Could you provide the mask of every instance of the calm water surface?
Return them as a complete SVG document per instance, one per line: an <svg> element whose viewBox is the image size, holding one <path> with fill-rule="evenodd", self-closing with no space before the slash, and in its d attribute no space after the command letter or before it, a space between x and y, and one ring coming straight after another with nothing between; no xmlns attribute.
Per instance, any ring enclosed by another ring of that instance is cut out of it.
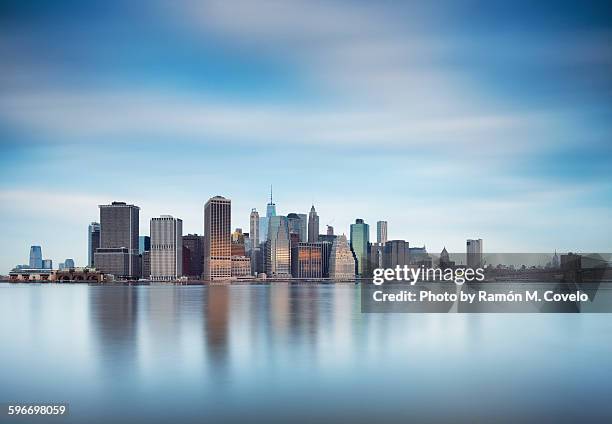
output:
<svg viewBox="0 0 612 424"><path fill-rule="evenodd" d="M609 422L612 418L612 314L361 314L359 287L353 286L315 285L157 286L13 285L0 283L0 402L68 402L71 415L52 422L297 422L463 422L572 421ZM45 422L38 417L30 422Z"/></svg>

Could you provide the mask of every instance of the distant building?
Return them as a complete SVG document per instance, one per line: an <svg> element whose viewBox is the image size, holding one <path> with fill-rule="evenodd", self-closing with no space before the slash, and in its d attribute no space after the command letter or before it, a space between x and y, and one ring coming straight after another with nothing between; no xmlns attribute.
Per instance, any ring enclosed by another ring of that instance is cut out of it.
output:
<svg viewBox="0 0 612 424"><path fill-rule="evenodd" d="M139 277L138 272L140 268L138 252L139 226L139 207L121 202L113 202L109 205L100 205L100 247L94 252L94 261L96 269L106 274L112 274L115 278L126 279L135 279Z"/></svg>
<svg viewBox="0 0 612 424"><path fill-rule="evenodd" d="M467 268L478 268L484 266L483 257L483 239L468 239L466 243L467 253Z"/></svg>
<svg viewBox="0 0 612 424"><path fill-rule="evenodd" d="M31 246L30 250L29 267L32 269L42 269L43 267L43 263L42 250L40 246Z"/></svg>
<svg viewBox="0 0 612 424"><path fill-rule="evenodd" d="M409 248L409 261L411 266L416 266L433 267L433 259L428 253L425 246L421 247L417 247Z"/></svg>
<svg viewBox="0 0 612 424"><path fill-rule="evenodd" d="M94 255L96 250L100 247L100 224L96 222L91 222L88 228L88 267L95 267Z"/></svg>
<svg viewBox="0 0 612 424"><path fill-rule="evenodd" d="M65 260L64 263L65 268L71 269L69 268L75 268L75 264L73 259L69 258Z"/></svg>
<svg viewBox="0 0 612 424"><path fill-rule="evenodd" d="M245 278L251 278L253 274L251 272L251 267L250 258L245 256L231 256L231 274L232 278L238 278L236 279Z"/></svg>
<svg viewBox="0 0 612 424"><path fill-rule="evenodd" d="M151 245L150 254L150 262L151 270L150 279L156 281L172 281L182 276L183 256L182 220L169 215L162 215L158 218L152 218L150 222Z"/></svg>
<svg viewBox="0 0 612 424"><path fill-rule="evenodd" d="M190 276L188 277L202 278L204 262L204 237L196 234L183 235L183 246L187 249L188 255L186 258L190 269L183 269L183 275Z"/></svg>
<svg viewBox="0 0 612 424"><path fill-rule="evenodd" d="M319 279L323 277L323 261L321 245L320 243L307 243L298 242L291 250L291 273L294 278L300 278Z"/></svg>
<svg viewBox="0 0 612 424"><path fill-rule="evenodd" d="M285 278L291 277L291 255L288 223L286 216L273 216L269 218L268 239L266 245L266 273L268 277Z"/></svg>
<svg viewBox="0 0 612 424"><path fill-rule="evenodd" d="M387 221L378 221L377 224L377 243L384 246L387 241Z"/></svg>
<svg viewBox="0 0 612 424"><path fill-rule="evenodd" d="M455 262L450 260L449 254L445 247L444 247L440 255L439 264L439 268L443 269L443 270L447 269L451 269L455 267Z"/></svg>
<svg viewBox="0 0 612 424"><path fill-rule="evenodd" d="M386 242L384 246L382 266L385 268L394 268L398 265L402 267L410 264L410 256L409 243L404 240L392 240Z"/></svg>
<svg viewBox="0 0 612 424"><path fill-rule="evenodd" d="M369 225L364 222L363 219L356 219L355 224L351 224L350 229L350 246L355 256L356 262L356 271L357 275L362 276L368 271L368 254L369 232Z"/></svg>
<svg viewBox="0 0 612 424"><path fill-rule="evenodd" d="M319 234L319 217L316 212L313 204L309 213L308 220L308 242L313 243L318 242Z"/></svg>
<svg viewBox="0 0 612 424"><path fill-rule="evenodd" d="M259 246L260 240L259 214L255 208L253 208L250 214L250 239L251 237L252 248L256 248Z"/></svg>
<svg viewBox="0 0 612 424"><path fill-rule="evenodd" d="M276 206L273 201L272 192L272 185L270 188L270 201L267 205L266 212L266 217L260 217L260 223L259 227L260 233L259 235L260 239L260 243L265 242L268 238L269 218L276 215Z"/></svg>
<svg viewBox="0 0 612 424"><path fill-rule="evenodd" d="M204 263L203 278L208 281L221 280L227 280L231 279L231 200L225 198L221 196L215 196L206 202L204 210Z"/></svg>
<svg viewBox="0 0 612 424"><path fill-rule="evenodd" d="M351 280L355 279L355 259L350 249L345 235L341 235L335 239L331 249L329 264L329 278L333 280Z"/></svg>
<svg viewBox="0 0 612 424"><path fill-rule="evenodd" d="M151 238L150 236L142 235L144 236L139 236L139 254L142 254L143 252L151 250Z"/></svg>
<svg viewBox="0 0 612 424"><path fill-rule="evenodd" d="M44 259L43 262L43 269L49 270L53 269L52 259Z"/></svg>
<svg viewBox="0 0 612 424"><path fill-rule="evenodd" d="M142 278L149 279L150 279L151 275L151 251L145 251L141 256L142 263L141 266L141 272Z"/></svg>
<svg viewBox="0 0 612 424"><path fill-rule="evenodd" d="M329 278L329 269L331 250L333 244L333 240L331 241L320 241L319 243L315 243L321 247L322 263L322 278Z"/></svg>
<svg viewBox="0 0 612 424"><path fill-rule="evenodd" d="M329 236L333 236L334 234L334 227L329 225L327 225L327 229L326 234Z"/></svg>
<svg viewBox="0 0 612 424"><path fill-rule="evenodd" d="M306 214L289 213L287 216L290 234L297 234L299 242L307 242L307 218Z"/></svg>

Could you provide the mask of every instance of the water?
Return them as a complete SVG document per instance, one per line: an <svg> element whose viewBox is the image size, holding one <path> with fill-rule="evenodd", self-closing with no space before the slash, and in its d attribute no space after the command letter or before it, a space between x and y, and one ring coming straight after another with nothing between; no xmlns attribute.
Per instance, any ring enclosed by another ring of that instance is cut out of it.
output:
<svg viewBox="0 0 612 424"><path fill-rule="evenodd" d="M609 421L612 416L612 318L607 314L361 314L359 288L354 286L304 285L161 286L11 285L1 283L0 292L0 402L68 402L71 415L51 420L55 422L280 422L446 422ZM46 422L37 416L31 422Z"/></svg>

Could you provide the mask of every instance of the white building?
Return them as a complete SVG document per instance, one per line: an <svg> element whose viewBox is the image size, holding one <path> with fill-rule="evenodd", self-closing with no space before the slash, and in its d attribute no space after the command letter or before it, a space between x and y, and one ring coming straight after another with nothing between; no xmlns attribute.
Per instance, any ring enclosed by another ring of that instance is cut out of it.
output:
<svg viewBox="0 0 612 424"><path fill-rule="evenodd" d="M332 245L329 262L329 275L332 280L355 280L355 261L345 235L343 235L336 237Z"/></svg>
<svg viewBox="0 0 612 424"><path fill-rule="evenodd" d="M182 220L173 217L169 215L162 215L158 218L152 218L150 222L151 250L150 248L150 279L156 281L172 281L182 276L182 261L183 263L182 250L183 245L182 236Z"/></svg>
<svg viewBox="0 0 612 424"><path fill-rule="evenodd" d="M383 245L388 241L387 234L387 221L378 221L377 224L377 242L379 245Z"/></svg>
<svg viewBox="0 0 612 424"><path fill-rule="evenodd" d="M208 281L219 280L231 280L231 200L220 196L215 196L207 201L204 208L204 267L203 278Z"/></svg>

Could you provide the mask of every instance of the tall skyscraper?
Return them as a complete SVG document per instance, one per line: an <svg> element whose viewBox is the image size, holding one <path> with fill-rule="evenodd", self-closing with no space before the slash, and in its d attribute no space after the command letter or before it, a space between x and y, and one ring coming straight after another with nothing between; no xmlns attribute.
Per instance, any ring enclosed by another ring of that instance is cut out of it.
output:
<svg viewBox="0 0 612 424"><path fill-rule="evenodd" d="M268 238L266 245L266 272L269 277L283 278L287 278L291 277L291 259L290 240L288 222L286 216L274 216L269 219Z"/></svg>
<svg viewBox="0 0 612 424"><path fill-rule="evenodd" d="M29 268L36 269L42 269L43 264L42 251L41 246L31 246L30 251L29 264Z"/></svg>
<svg viewBox="0 0 612 424"><path fill-rule="evenodd" d="M327 228L326 235L331 236L335 235L334 234L334 227L330 225L327 225Z"/></svg>
<svg viewBox="0 0 612 424"><path fill-rule="evenodd" d="M204 263L203 278L208 281L219 280L227 280L231 279L231 200L225 198L221 196L215 196L206 202L204 210Z"/></svg>
<svg viewBox="0 0 612 424"><path fill-rule="evenodd" d="M483 261L483 239L468 239L466 243L467 253L467 267L475 269L484 266Z"/></svg>
<svg viewBox="0 0 612 424"><path fill-rule="evenodd" d="M368 269L368 257L369 229L369 225L364 222L363 219L356 219L355 224L351 224L350 229L350 246L355 256L356 262L356 272L359 276L363 276Z"/></svg>
<svg viewBox="0 0 612 424"><path fill-rule="evenodd" d="M95 265L94 256L96 249L100 247L100 224L96 222L91 222L88 228L88 266L93 268Z"/></svg>
<svg viewBox="0 0 612 424"><path fill-rule="evenodd" d="M118 278L127 279L137 279L139 268L138 246L139 232L139 207L121 202L113 202L109 205L99 205L100 213L100 246L94 253L95 268L104 273L113 275Z"/></svg>
<svg viewBox="0 0 612 424"><path fill-rule="evenodd" d="M152 218L150 222L151 246L150 254L151 268L151 272L150 279L156 281L171 281L175 280L182 275L183 255L182 220L168 215L162 215L158 218Z"/></svg>
<svg viewBox="0 0 612 424"><path fill-rule="evenodd" d="M30 250L29 267L33 269L41 269L43 268L43 264L42 251L41 246L31 246Z"/></svg>
<svg viewBox="0 0 612 424"><path fill-rule="evenodd" d="M194 234L190 234L183 236L183 245L187 248L189 256L188 260L189 266L188 274L184 268L183 275L185 275L196 278L202 278L204 261L204 237Z"/></svg>
<svg viewBox="0 0 612 424"><path fill-rule="evenodd" d="M276 216L276 206L273 201L272 194L272 185L270 188L270 201L267 205L266 212L266 217L260 217L260 226L259 224L260 232L260 243L267 240L268 236L268 223L271 216Z"/></svg>
<svg viewBox="0 0 612 424"><path fill-rule="evenodd" d="M318 242L319 234L319 217L316 212L313 204L309 213L308 222L308 243L314 243Z"/></svg>
<svg viewBox="0 0 612 424"><path fill-rule="evenodd" d="M350 249L345 235L344 234L335 238L331 249L329 263L329 278L333 280L350 280L355 278L355 270L356 266L354 257Z"/></svg>
<svg viewBox="0 0 612 424"><path fill-rule="evenodd" d="M255 248L259 246L260 240L259 218L259 214L255 208L253 208L250 214L250 237L252 241L252 247Z"/></svg>
<svg viewBox="0 0 612 424"><path fill-rule="evenodd" d="M384 245L387 241L387 221L378 221L377 224L377 243L380 245Z"/></svg>

